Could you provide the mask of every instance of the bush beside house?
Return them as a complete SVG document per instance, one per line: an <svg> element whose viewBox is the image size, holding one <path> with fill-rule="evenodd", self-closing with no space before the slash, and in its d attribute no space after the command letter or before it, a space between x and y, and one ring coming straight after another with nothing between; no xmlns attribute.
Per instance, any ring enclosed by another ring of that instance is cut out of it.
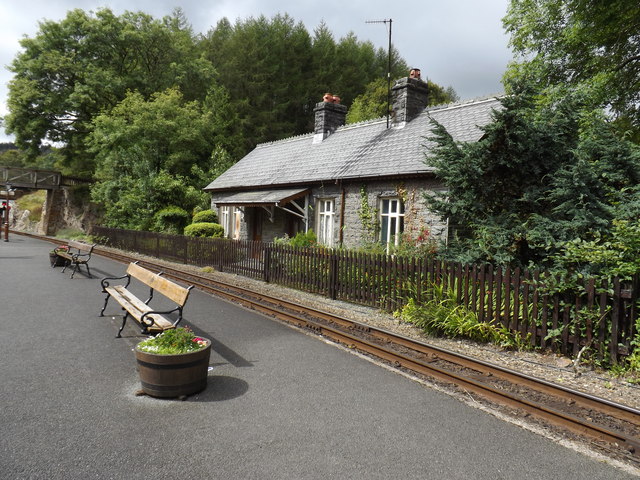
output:
<svg viewBox="0 0 640 480"><path fill-rule="evenodd" d="M188 236L197 237L203 237L222 238L224 235L224 228L220 225L216 223L210 222L202 222L198 223L193 223L184 228L184 235Z"/></svg>
<svg viewBox="0 0 640 480"><path fill-rule="evenodd" d="M216 211L210 210L203 210L198 212L194 215L191 223L204 223L202 222L211 223L218 223L218 216Z"/></svg>

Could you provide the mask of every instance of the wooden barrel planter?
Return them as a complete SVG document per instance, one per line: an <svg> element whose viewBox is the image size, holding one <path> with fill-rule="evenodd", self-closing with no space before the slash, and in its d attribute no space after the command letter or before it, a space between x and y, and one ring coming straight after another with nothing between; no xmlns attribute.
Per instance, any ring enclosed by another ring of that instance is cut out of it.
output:
<svg viewBox="0 0 640 480"><path fill-rule="evenodd" d="M206 347L195 352L170 355L162 355L140 351L136 345L135 352L137 365L143 392L150 396L162 398L171 398L187 396L200 392L206 388L211 347L211 340L205 339L207 343Z"/></svg>

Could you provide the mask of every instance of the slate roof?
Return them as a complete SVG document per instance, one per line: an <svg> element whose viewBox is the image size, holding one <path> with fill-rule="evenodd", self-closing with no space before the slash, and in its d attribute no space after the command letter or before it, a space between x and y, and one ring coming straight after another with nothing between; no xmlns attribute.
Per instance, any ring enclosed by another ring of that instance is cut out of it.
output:
<svg viewBox="0 0 640 480"><path fill-rule="evenodd" d="M223 191L252 188L310 184L329 181L420 174L433 172L433 168L424 163L426 151L430 142L424 137L431 135L431 117L442 124L456 141L471 142L479 140L483 132L477 127L490 123L492 110L500 108L499 100L494 97L439 107L428 108L402 128L386 128L386 118L343 126L319 143L313 143L314 133L259 145L252 151L206 187L206 191Z"/></svg>

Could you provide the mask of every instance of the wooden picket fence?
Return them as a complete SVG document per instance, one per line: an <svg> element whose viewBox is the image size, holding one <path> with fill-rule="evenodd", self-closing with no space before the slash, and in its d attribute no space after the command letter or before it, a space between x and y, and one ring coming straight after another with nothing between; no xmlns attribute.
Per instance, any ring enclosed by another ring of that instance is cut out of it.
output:
<svg viewBox="0 0 640 480"><path fill-rule="evenodd" d="M639 294L638 277L626 283L616 279L610 284L597 284L593 279L589 280L576 292L549 293L544 272L515 269L503 269L490 266L466 265L427 258L410 258L369 254L337 249L297 248L270 243L203 238L106 228L96 226L91 233L107 245L164 259L202 267L210 266L219 271L234 273L328 297L391 311L401 308L410 297L420 303L433 299L436 286L453 293L458 302L477 314L480 321L492 322L519 334L533 346L550 349L566 355L576 355L584 345L590 345L599 360L614 363L632 351L636 329L637 307Z"/></svg>

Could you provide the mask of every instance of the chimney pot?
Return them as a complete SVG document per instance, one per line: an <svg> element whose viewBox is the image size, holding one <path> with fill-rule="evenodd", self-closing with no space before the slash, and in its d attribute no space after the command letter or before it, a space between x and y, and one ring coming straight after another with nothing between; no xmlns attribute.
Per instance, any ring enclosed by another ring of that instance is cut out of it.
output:
<svg viewBox="0 0 640 480"><path fill-rule="evenodd" d="M419 68L411 68L409 76L409 78L421 79L421 72Z"/></svg>

